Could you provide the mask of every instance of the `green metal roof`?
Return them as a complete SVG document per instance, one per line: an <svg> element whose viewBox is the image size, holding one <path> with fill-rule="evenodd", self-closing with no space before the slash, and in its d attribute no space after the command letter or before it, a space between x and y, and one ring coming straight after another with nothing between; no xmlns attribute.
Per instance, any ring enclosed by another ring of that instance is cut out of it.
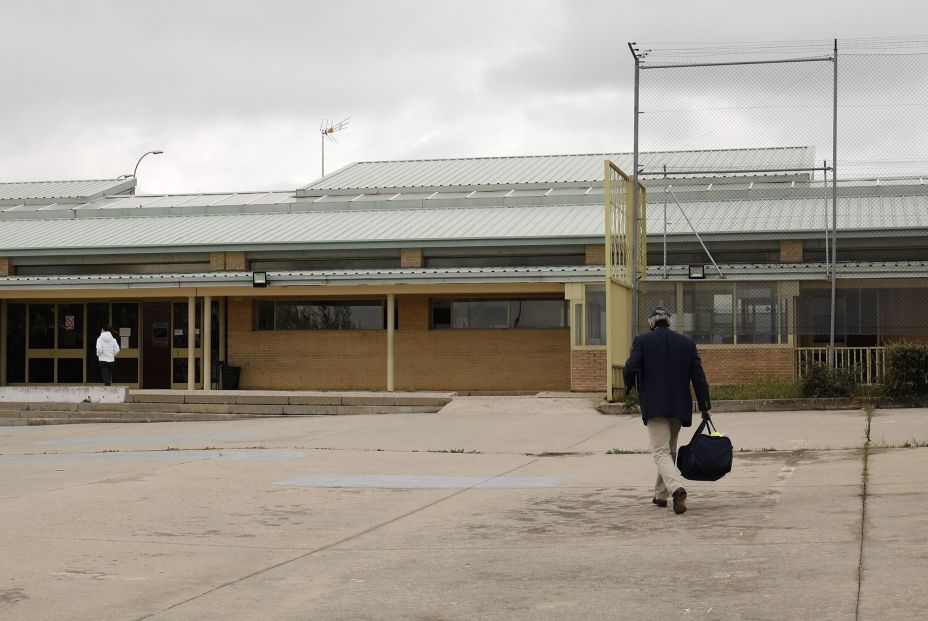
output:
<svg viewBox="0 0 928 621"><path fill-rule="evenodd" d="M361 193L375 189L384 192L413 188L448 191L522 187L556 187L568 185L602 185L604 177L604 160L610 160L627 172L632 172L632 153L602 153L590 154L386 161L359 162L347 166L298 190L296 196L319 196L329 194ZM809 147L783 147L779 148L644 152L639 154L639 165L648 170L661 170L664 165L673 176L674 171L760 169L806 168L814 166L814 150Z"/></svg>
<svg viewBox="0 0 928 621"><path fill-rule="evenodd" d="M101 197L129 192L136 186L136 179L131 177L120 179L17 182L0 183L0 205L68 203L67 204L87 202Z"/></svg>

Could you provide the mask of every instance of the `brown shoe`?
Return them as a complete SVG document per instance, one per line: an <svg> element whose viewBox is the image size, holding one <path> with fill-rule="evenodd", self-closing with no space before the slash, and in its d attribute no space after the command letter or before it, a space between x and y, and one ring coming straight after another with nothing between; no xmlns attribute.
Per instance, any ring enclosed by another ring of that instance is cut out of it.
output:
<svg viewBox="0 0 928 621"><path fill-rule="evenodd" d="M685 502L687 497L687 493L685 489L681 487L673 492L673 509L676 514L682 514L686 512L686 506Z"/></svg>
<svg viewBox="0 0 928 621"><path fill-rule="evenodd" d="M652 497L652 503L658 507L662 508L666 508L668 506L668 502L667 499L660 499L656 497Z"/></svg>

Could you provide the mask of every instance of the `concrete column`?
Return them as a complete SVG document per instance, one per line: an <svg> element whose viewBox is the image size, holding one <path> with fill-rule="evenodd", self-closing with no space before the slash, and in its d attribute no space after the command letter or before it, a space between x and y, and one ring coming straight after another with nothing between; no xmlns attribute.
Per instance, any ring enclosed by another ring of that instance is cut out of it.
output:
<svg viewBox="0 0 928 621"><path fill-rule="evenodd" d="M195 316L196 306L195 301L196 299L194 295L189 295L188 299L188 363L187 367L188 377L188 390L195 390L195 372L196 368L195 361Z"/></svg>
<svg viewBox="0 0 928 621"><path fill-rule="evenodd" d="M226 330L226 319L227 297L220 298L219 321L219 325L218 329L220 330L219 339L219 359L228 364L227 353Z"/></svg>
<svg viewBox="0 0 928 621"><path fill-rule="evenodd" d="M203 352L202 361L203 369L202 373L203 383L203 390L210 390L212 381L211 373L212 343L211 345L212 317L211 309L212 303L212 297L207 295L203 299L203 342Z"/></svg>
<svg viewBox="0 0 928 621"><path fill-rule="evenodd" d="M395 390L394 368L395 354L394 350L395 338L394 323L395 325L395 295L391 292L387 297L387 390L391 392Z"/></svg>

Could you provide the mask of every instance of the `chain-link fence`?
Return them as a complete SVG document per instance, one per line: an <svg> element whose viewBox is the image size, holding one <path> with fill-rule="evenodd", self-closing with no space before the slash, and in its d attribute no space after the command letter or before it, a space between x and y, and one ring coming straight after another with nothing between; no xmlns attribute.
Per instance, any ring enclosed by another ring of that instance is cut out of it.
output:
<svg viewBox="0 0 928 621"><path fill-rule="evenodd" d="M725 345L770 344L794 346L799 374L805 363L830 359L840 366L860 367L866 381L880 374L881 347L897 340L928 340L927 289L928 285L928 38L898 38L685 46L633 44L640 86L636 100L639 116L639 175L648 188L648 277L640 284L638 331L644 330L649 308L658 303L676 311L676 326L703 344Z"/></svg>

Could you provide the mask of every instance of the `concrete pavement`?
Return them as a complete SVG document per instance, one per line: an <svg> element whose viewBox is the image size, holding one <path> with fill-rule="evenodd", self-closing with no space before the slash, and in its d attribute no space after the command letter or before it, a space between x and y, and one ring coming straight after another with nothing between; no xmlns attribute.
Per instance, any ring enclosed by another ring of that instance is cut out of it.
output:
<svg viewBox="0 0 928 621"><path fill-rule="evenodd" d="M708 618L731 619L922 619L928 598L919 581L928 569L928 447L928 410L877 410L870 422L871 450L865 450L867 416L862 412L834 411L718 414L718 427L733 439L737 451L733 473L717 483L690 483L689 511L681 516L649 504L655 471L640 418L599 415L588 400L526 397L460 397L439 413L123 425L0 427L0 519L4 561L0 566L0 619L625 619Z"/></svg>

